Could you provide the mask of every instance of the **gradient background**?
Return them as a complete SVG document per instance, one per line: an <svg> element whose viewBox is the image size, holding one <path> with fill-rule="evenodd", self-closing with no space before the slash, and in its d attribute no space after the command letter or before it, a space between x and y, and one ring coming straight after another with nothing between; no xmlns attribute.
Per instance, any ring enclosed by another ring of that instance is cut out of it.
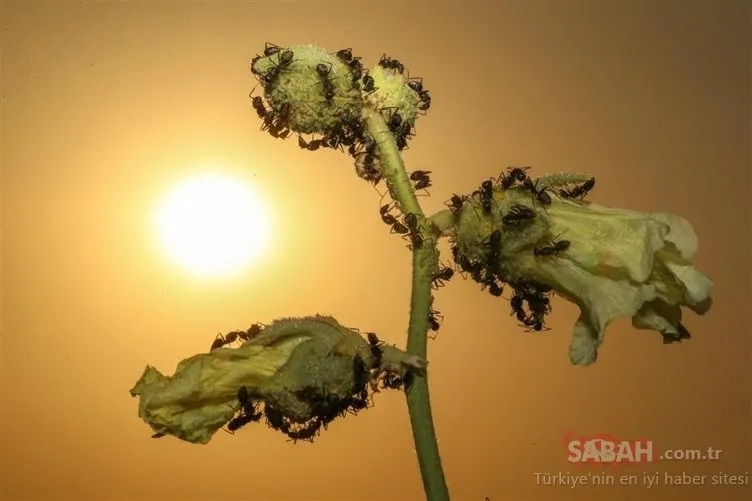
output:
<svg viewBox="0 0 752 501"><path fill-rule="evenodd" d="M268 41L284 45L314 42L333 50L350 46L371 65L385 52L401 60L432 91L433 105L405 156L409 170L431 169L436 187L422 200L428 213L439 209L453 192L466 193L508 164L532 164L534 174L563 170L592 172L599 182L590 199L605 205L678 214L692 221L702 244L695 263L715 281L713 310L703 318L686 313L692 341L664 346L658 333L633 330L626 319L611 326L596 366L571 368L566 354L577 308L556 299L549 333L526 335L509 316L507 304L458 279L439 292L436 305L447 317L437 340L430 344L432 402L447 478L455 500L748 500L751 487L562 488L535 486L534 472L582 471L568 465L563 440L567 432L653 438L658 448L722 448L721 461L660 463L620 468L622 472L752 473L752 421L750 355L750 5L742 0L503 2L497 7L479 3L5 2L2 23L3 310L2 315L2 500L361 500L417 500L423 497L403 395L378 394L375 409L333 424L314 444L294 444L263 426L250 426L234 436L219 433L209 446L153 439L128 392L148 363L170 375L179 359L207 349L215 334L284 316L324 313L403 345L408 311L410 257L402 242L379 221L377 192L355 176L349 157L332 151L307 152L262 133L247 96L253 84L247 63ZM275 217L274 247L256 267L230 281L197 281L174 267L158 250L150 221L157 203L171 184L195 174L207 163L250 180L264 195Z"/></svg>

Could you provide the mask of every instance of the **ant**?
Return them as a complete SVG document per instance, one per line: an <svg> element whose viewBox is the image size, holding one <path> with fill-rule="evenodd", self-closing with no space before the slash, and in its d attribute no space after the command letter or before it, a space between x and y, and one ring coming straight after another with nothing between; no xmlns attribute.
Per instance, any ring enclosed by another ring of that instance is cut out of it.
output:
<svg viewBox="0 0 752 501"><path fill-rule="evenodd" d="M351 49L347 48L348 49L342 49L336 52L336 57L346 64L351 69L352 75L352 79L353 83L357 82L362 77L363 73L363 68L359 57L353 57Z"/></svg>
<svg viewBox="0 0 752 501"><path fill-rule="evenodd" d="M490 294L495 297L500 297L503 293L503 286L498 283L496 275L492 271L480 269L473 277L473 280L481 284L481 290L485 290L487 287ZM484 270L486 272L481 275Z"/></svg>
<svg viewBox="0 0 752 501"><path fill-rule="evenodd" d="M595 178L592 178L584 182L582 185L576 186L570 190L560 189L559 194L564 198L577 198L584 199L584 198L590 190L592 190L595 184Z"/></svg>
<svg viewBox="0 0 752 501"><path fill-rule="evenodd" d="M285 433L289 432L289 425L286 423L284 415L277 409L271 406L268 403L264 405L264 410L263 412L267 422L268 426L275 430L279 430Z"/></svg>
<svg viewBox="0 0 752 501"><path fill-rule="evenodd" d="M504 289L503 290L503 286L499 285L495 279L494 279L484 284L488 286L489 292L492 296L496 297L500 297L503 293Z"/></svg>
<svg viewBox="0 0 752 501"><path fill-rule="evenodd" d="M315 151L319 149L322 145L322 139L314 139L308 142L303 139L302 136L298 136L298 143L301 149L305 149L311 151Z"/></svg>
<svg viewBox="0 0 752 501"><path fill-rule="evenodd" d="M252 99L252 105L253 109L257 112L258 117L265 121L266 121L268 114L269 116L269 111L266 107L261 96L254 96Z"/></svg>
<svg viewBox="0 0 752 501"><path fill-rule="evenodd" d="M419 98L419 102L416 109L423 111L427 111L430 107L431 103L431 99L428 90L422 90L418 92Z"/></svg>
<svg viewBox="0 0 752 501"><path fill-rule="evenodd" d="M287 434L293 441L295 443L299 440L312 442L314 437L317 435L322 425L322 421L320 419L316 419L306 426L297 430L289 430Z"/></svg>
<svg viewBox="0 0 752 501"><path fill-rule="evenodd" d="M428 320L429 326L431 330L435 332L439 330L441 325L441 322L444 318L442 314L438 311L431 308L429 311Z"/></svg>
<svg viewBox="0 0 752 501"><path fill-rule="evenodd" d="M524 323L527 317L526 313L523 308L524 304L523 297L519 295L516 291L510 300L510 304L512 312L511 314L515 314L518 321L522 322Z"/></svg>
<svg viewBox="0 0 752 501"><path fill-rule="evenodd" d="M408 227L400 222L397 218L390 213L390 212L393 207L392 203L381 206L379 210L382 221L386 224L392 226L391 232L400 234L404 235L410 232Z"/></svg>
<svg viewBox="0 0 752 501"><path fill-rule="evenodd" d="M528 307L531 312L531 317L524 323L536 331L540 331L544 329L545 325L544 320L546 315L551 311L549 298L539 294L533 295L527 297Z"/></svg>
<svg viewBox="0 0 752 501"><path fill-rule="evenodd" d="M482 183L479 191L481 204L484 212L486 213L490 213L492 208L493 198L493 188L494 188L492 180L487 180Z"/></svg>
<svg viewBox="0 0 752 501"><path fill-rule="evenodd" d="M324 86L324 95L327 102L331 104L332 101L335 95L335 89L334 85L329 77L332 68L331 63L319 63L316 67L316 71L320 78Z"/></svg>
<svg viewBox="0 0 752 501"><path fill-rule="evenodd" d="M413 135L413 125L408 122L403 122L397 129L395 133L395 140L400 151L406 149L408 145L408 141Z"/></svg>
<svg viewBox="0 0 752 501"><path fill-rule="evenodd" d="M395 111L391 115L387 123L387 126L394 135L400 131L402 123L402 118L399 113Z"/></svg>
<svg viewBox="0 0 752 501"><path fill-rule="evenodd" d="M234 432L249 423L257 421L262 417L262 413L256 410L255 404L251 399L248 390L244 385L238 389L237 398L241 406L241 413L235 417L227 424L227 428L230 432Z"/></svg>
<svg viewBox="0 0 752 501"><path fill-rule="evenodd" d="M373 356L375 360L374 367L380 367L381 365L383 355L383 351L381 347L384 344L380 340L375 333L368 332L367 335L367 339L370 346L371 355Z"/></svg>
<svg viewBox="0 0 752 501"><path fill-rule="evenodd" d="M541 247L536 247L534 250L534 256L552 256L565 251L570 248L571 242L567 240L561 240L556 242L552 245Z"/></svg>
<svg viewBox="0 0 752 501"><path fill-rule="evenodd" d="M362 90L367 93L371 93L376 90L375 86L375 82L373 78L366 72L362 79Z"/></svg>
<svg viewBox="0 0 752 501"><path fill-rule="evenodd" d="M381 58L377 64L383 68L388 69L395 70L401 74L404 73L404 65L396 59L391 58L384 53Z"/></svg>
<svg viewBox="0 0 752 501"><path fill-rule="evenodd" d="M449 281L454 275L454 270L450 267L443 267L433 274L432 281L433 288L436 289L445 285L444 281Z"/></svg>
<svg viewBox="0 0 752 501"><path fill-rule="evenodd" d="M553 202L550 196L547 192L545 187L538 191L536 184L538 183L533 183L532 179L526 178L522 185L526 189L527 189L532 193L534 200L537 200L544 206L550 205Z"/></svg>
<svg viewBox="0 0 752 501"><path fill-rule="evenodd" d="M528 207L518 204L514 204L511 208L502 218L502 224L516 226L523 222L533 220L536 216L535 211Z"/></svg>
<svg viewBox="0 0 752 501"><path fill-rule="evenodd" d="M383 222L388 225L393 225L398 222L397 218L393 216L390 212L393 207L393 203L389 203L381 206L379 210L380 215Z"/></svg>
<svg viewBox="0 0 752 501"><path fill-rule="evenodd" d="M421 247L423 243L423 239L419 232L417 215L413 213L409 213L405 215L403 220L406 227L408 228L410 237L413 247L417 249Z"/></svg>
<svg viewBox="0 0 752 501"><path fill-rule="evenodd" d="M219 333L215 339L212 343L210 348L210 352L231 343L237 339L237 334L230 340L230 334L226 337Z"/></svg>
<svg viewBox="0 0 752 501"><path fill-rule="evenodd" d="M523 183L527 179L527 175L525 171L531 167L529 166L523 167L507 167L508 174L501 174L501 183L502 189L508 189L512 187L516 182Z"/></svg>
<svg viewBox="0 0 752 501"><path fill-rule="evenodd" d="M289 67L293 60L294 54L291 50L285 50L281 52L278 52L278 62L269 68L263 78L264 85L270 85L283 70Z"/></svg>
<svg viewBox="0 0 752 501"><path fill-rule="evenodd" d="M158 432L151 435L151 438L161 438L167 435L167 433L163 432Z"/></svg>
<svg viewBox="0 0 752 501"><path fill-rule="evenodd" d="M377 156L366 151L366 152L357 153L355 156L355 166L357 175L362 178L375 184L379 183L382 177L381 170L380 170Z"/></svg>
<svg viewBox="0 0 752 501"><path fill-rule="evenodd" d="M345 63L348 63L353 60L352 48L345 48L347 49L342 49L337 51L336 53L336 57Z"/></svg>
<svg viewBox="0 0 752 501"><path fill-rule="evenodd" d="M457 195L458 194L453 194L449 201L444 204L449 208L452 213L454 213L462 208L465 198L465 197Z"/></svg>
<svg viewBox="0 0 752 501"><path fill-rule="evenodd" d="M502 232L497 229L492 232L489 236L488 241L489 253L487 259L487 263L494 263L498 261L500 255L501 249L501 244Z"/></svg>
<svg viewBox="0 0 752 501"><path fill-rule="evenodd" d="M245 332L239 332L238 337L244 341L248 341L260 334L264 327L264 325L259 323L255 323L250 326Z"/></svg>
<svg viewBox="0 0 752 501"><path fill-rule="evenodd" d="M264 56L268 57L281 51L283 49L279 46L269 42L265 42Z"/></svg>
<svg viewBox="0 0 752 501"><path fill-rule="evenodd" d="M423 78L415 78L417 79L412 79L407 82L408 87L418 94L420 96L421 92L423 92L422 79Z"/></svg>
<svg viewBox="0 0 752 501"><path fill-rule="evenodd" d="M431 180L429 176L431 173L431 171L416 170L409 175L410 180L414 182L414 189L419 190L426 189L432 186Z"/></svg>

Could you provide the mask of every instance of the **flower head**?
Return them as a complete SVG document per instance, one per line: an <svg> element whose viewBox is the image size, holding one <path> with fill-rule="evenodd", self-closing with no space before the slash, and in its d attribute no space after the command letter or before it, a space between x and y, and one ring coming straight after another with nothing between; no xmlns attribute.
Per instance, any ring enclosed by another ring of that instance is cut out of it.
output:
<svg viewBox="0 0 752 501"><path fill-rule="evenodd" d="M269 425L295 439L311 438L319 429L349 410L361 410L367 407L370 388L403 386L415 372L425 370L425 362L392 346L382 345L374 335L369 342L353 330L342 326L333 318L324 316L279 319L237 348L221 347L188 358L180 362L173 376L165 376L149 365L131 391L131 395L140 397L139 416L153 428L155 436L172 435L189 442L207 444L215 432L227 424L231 430L264 417Z"/></svg>
<svg viewBox="0 0 752 501"><path fill-rule="evenodd" d="M520 322L534 330L543 330L545 317L550 311L550 291L580 306L581 314L575 325L569 354L572 364L587 365L595 362L607 325L618 317L629 316L636 328L658 330L666 343L691 337L681 322L681 307L685 306L702 315L709 310L711 281L690 264L698 245L692 226L680 217L662 213L648 214L599 206L582 200L595 183L594 177L574 174L556 174L533 180L527 177L526 169L519 169L503 174L498 184L490 180L455 210L453 219L454 255L460 266L485 287L496 281L508 284L515 290L510 303Z"/></svg>
<svg viewBox="0 0 752 501"><path fill-rule="evenodd" d="M373 68L367 70L349 48L332 53L313 45L302 45L286 48L267 44L263 54L254 57L250 68L263 90L263 96L252 96L252 105L262 122L262 128L277 138L284 139L297 132L299 147L313 151L321 148L346 149L353 158L356 172L359 177L375 184L382 180L383 174L376 141L365 124L365 116L374 112L379 112L388 124L399 150L403 150L414 135L414 126L418 117L430 107L431 98L421 79L408 79L403 63L384 55ZM312 139L303 138L302 134L312 134Z"/></svg>

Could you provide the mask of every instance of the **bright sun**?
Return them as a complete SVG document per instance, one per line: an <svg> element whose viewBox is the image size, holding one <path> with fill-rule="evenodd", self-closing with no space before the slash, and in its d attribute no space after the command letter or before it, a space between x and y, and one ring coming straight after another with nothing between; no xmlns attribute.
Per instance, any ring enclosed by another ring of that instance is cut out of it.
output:
<svg viewBox="0 0 752 501"><path fill-rule="evenodd" d="M268 242L269 230L269 218L266 208L250 186L240 179L216 174L206 174L181 183L168 194L156 213L156 230L163 248L180 267L195 275L221 277L239 273L261 254Z"/></svg>

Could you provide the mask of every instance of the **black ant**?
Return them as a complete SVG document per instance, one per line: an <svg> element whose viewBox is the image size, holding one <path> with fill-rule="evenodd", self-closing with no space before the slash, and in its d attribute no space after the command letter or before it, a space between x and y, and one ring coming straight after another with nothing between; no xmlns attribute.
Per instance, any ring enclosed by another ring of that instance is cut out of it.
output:
<svg viewBox="0 0 752 501"><path fill-rule="evenodd" d="M372 367L380 367L383 355L383 351L381 347L382 343L375 333L368 332L366 336L370 347L371 354L375 361Z"/></svg>
<svg viewBox="0 0 752 501"><path fill-rule="evenodd" d="M315 151L319 149L322 145L322 139L314 139L310 141L305 141L300 135L298 138L298 143L301 149L305 149L311 151Z"/></svg>
<svg viewBox="0 0 752 501"><path fill-rule="evenodd" d="M404 73L404 65L396 59L391 58L384 53L378 63L382 68L388 69L395 70L401 74Z"/></svg>
<svg viewBox="0 0 752 501"><path fill-rule="evenodd" d="M522 206L524 205L514 204L506 214L502 216L502 220L503 224L513 226L519 225L520 223L534 219L536 215L535 211L528 207Z"/></svg>
<svg viewBox="0 0 752 501"><path fill-rule="evenodd" d="M413 135L413 126L410 122L403 121L394 134L395 141L400 151L406 149L408 145L408 141Z"/></svg>
<svg viewBox="0 0 752 501"><path fill-rule="evenodd" d="M288 437L292 439L295 444L299 440L304 441L308 441L312 442L314 437L317 435L322 425L322 421L320 419L316 419L308 425L301 428L297 430L289 430L287 433Z"/></svg>
<svg viewBox="0 0 752 501"><path fill-rule="evenodd" d="M535 200L537 200L544 206L550 205L553 202L550 196L547 192L545 187L540 190L537 189L536 183L533 183L532 179L526 178L522 185L524 188L529 190L532 194Z"/></svg>
<svg viewBox="0 0 752 501"><path fill-rule="evenodd" d="M261 96L254 96L252 99L252 106L257 113L258 117L262 119L262 120L266 120L269 113L269 111L266 107Z"/></svg>
<svg viewBox="0 0 752 501"><path fill-rule="evenodd" d="M523 183L527 179L527 175L525 171L531 167L529 165L524 167L507 167L508 174L503 174L502 172L500 183L503 189L508 189L512 187L515 183Z"/></svg>
<svg viewBox="0 0 752 501"><path fill-rule="evenodd" d="M422 90L418 93L419 97L419 102L416 109L423 111L427 111L430 107L431 103L431 99L428 90Z"/></svg>
<svg viewBox="0 0 752 501"><path fill-rule="evenodd" d="M404 216L404 225L408 228L410 237L413 247L417 249L421 247L423 243L423 239L419 232L417 215L413 213L409 213Z"/></svg>
<svg viewBox="0 0 752 501"><path fill-rule="evenodd" d="M552 245L541 247L536 247L534 250L534 256L552 256L565 251L570 248L571 242L567 240L561 240L556 242Z"/></svg>
<svg viewBox="0 0 752 501"><path fill-rule="evenodd" d="M267 70L266 74L263 78L264 85L270 85L283 70L289 67L292 62L295 54L289 50L284 50L278 54L277 63Z"/></svg>
<svg viewBox="0 0 752 501"><path fill-rule="evenodd" d="M345 48L347 49L342 49L337 51L336 53L336 57L342 61L346 63L349 63L353 58L352 49L350 48Z"/></svg>
<svg viewBox="0 0 752 501"><path fill-rule="evenodd" d="M376 90L375 86L375 82L373 78L366 73L362 78L362 91L369 93L373 92Z"/></svg>
<svg viewBox="0 0 752 501"><path fill-rule="evenodd" d="M210 349L210 351L223 347L225 343L224 342L224 337L220 334L218 334L214 341L212 343Z"/></svg>
<svg viewBox="0 0 752 501"><path fill-rule="evenodd" d="M432 186L432 183L429 174L431 174L431 171L416 170L410 174L410 180L414 182L414 189L419 190L426 189Z"/></svg>
<svg viewBox="0 0 752 501"><path fill-rule="evenodd" d="M379 210L380 216L383 222L389 226L393 225L398 222L397 218L393 216L390 212L394 204L390 203L381 206Z"/></svg>
<svg viewBox="0 0 752 501"><path fill-rule="evenodd" d="M490 213L492 208L493 198L493 188L494 188L492 180L487 180L482 183L479 191L481 204L484 212L486 213Z"/></svg>
<svg viewBox="0 0 752 501"><path fill-rule="evenodd" d="M499 285L495 279L494 280L487 282L486 285L488 286L489 292L492 296L496 297L500 297L503 293L504 289L503 290L503 286Z"/></svg>
<svg viewBox="0 0 752 501"><path fill-rule="evenodd" d="M262 413L256 410L255 404L251 399L247 388L243 386L238 389L237 398L241 406L241 413L235 417L227 424L227 428L231 433L250 423L257 421L262 417Z"/></svg>
<svg viewBox="0 0 752 501"><path fill-rule="evenodd" d="M510 300L510 304L512 312L512 314L515 314L518 321L524 322L527 316L523 308L524 304L523 296L518 295L515 291L515 293Z"/></svg>
<svg viewBox="0 0 752 501"><path fill-rule="evenodd" d="M445 285L444 281L449 281L454 275L454 270L450 267L443 267L433 274L432 281L432 286L436 289Z"/></svg>
<svg viewBox="0 0 752 501"><path fill-rule="evenodd" d="M163 432L158 432L151 435L151 438L161 438L167 435L167 433Z"/></svg>
<svg viewBox="0 0 752 501"><path fill-rule="evenodd" d="M347 48L348 49L342 49L336 52L336 56L350 68L352 73L352 79L353 83L358 81L362 77L363 73L362 65L358 57L353 57L351 49Z"/></svg>
<svg viewBox="0 0 752 501"><path fill-rule="evenodd" d="M237 341L240 336L240 334L244 334L240 331L231 331L224 336L224 343L226 344L230 344L236 341Z"/></svg>
<svg viewBox="0 0 752 501"><path fill-rule="evenodd" d="M502 232L497 229L492 232L489 236L488 241L489 252L487 258L487 263L494 263L498 261L501 251L501 242Z"/></svg>
<svg viewBox="0 0 752 501"><path fill-rule="evenodd" d="M441 321L443 320L443 315L438 311L431 308L429 311L428 320L430 330L435 332L439 330L441 325Z"/></svg>
<svg viewBox="0 0 752 501"><path fill-rule="evenodd" d="M576 186L570 190L560 189L559 194L564 198L578 198L583 199L587 194L591 190L592 190L595 184L595 178L592 178L584 182L582 185Z"/></svg>
<svg viewBox="0 0 752 501"><path fill-rule="evenodd" d="M360 177L375 184L379 183L382 177L378 162L378 157L375 155L366 151L366 152L357 153L355 156L355 167L357 175Z"/></svg>
<svg viewBox="0 0 752 501"><path fill-rule="evenodd" d="M324 95L327 102L331 103L335 95L335 89L334 85L329 77L332 68L331 63L319 63L316 67L316 71L318 74L324 87Z"/></svg>
<svg viewBox="0 0 752 501"><path fill-rule="evenodd" d="M453 213L460 209L463 205L465 198L456 194L453 194L449 201L444 204L451 210L452 214Z"/></svg>
<svg viewBox="0 0 752 501"><path fill-rule="evenodd" d="M285 433L289 432L289 425L286 423L284 415L277 409L273 407L266 403L264 406L264 410L263 412L267 422L268 426L275 430L279 430Z"/></svg>
<svg viewBox="0 0 752 501"><path fill-rule="evenodd" d="M272 43L268 42L265 42L264 56L268 57L281 51L282 49L281 47Z"/></svg>
<svg viewBox="0 0 752 501"><path fill-rule="evenodd" d="M412 79L407 82L408 87L418 94L420 97L420 94L423 90L422 82L422 78L415 78L417 79Z"/></svg>
<svg viewBox="0 0 752 501"><path fill-rule="evenodd" d="M259 323L255 323L250 326L245 332L239 332L238 337L244 341L248 341L261 333L265 325Z"/></svg>

